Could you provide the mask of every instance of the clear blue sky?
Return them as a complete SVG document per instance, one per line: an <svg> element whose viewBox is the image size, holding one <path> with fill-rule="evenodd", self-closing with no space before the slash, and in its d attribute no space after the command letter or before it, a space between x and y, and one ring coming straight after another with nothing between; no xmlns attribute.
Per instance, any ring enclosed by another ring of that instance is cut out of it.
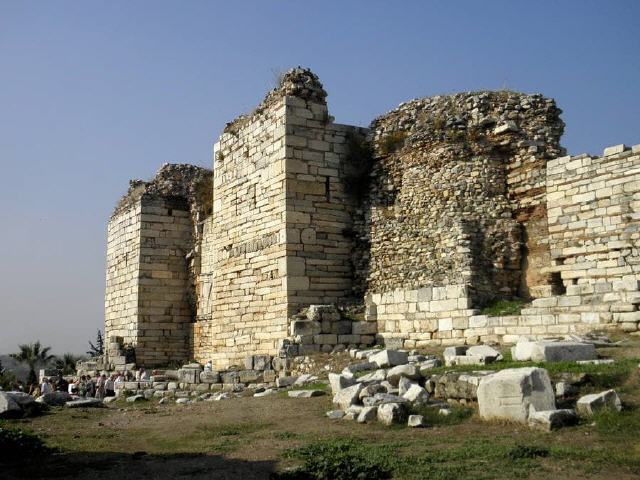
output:
<svg viewBox="0 0 640 480"><path fill-rule="evenodd" d="M116 201L126 190L129 178L149 178L163 162L184 162L211 167L212 145L225 123L256 105L273 83L274 72L298 65L312 67L327 89L330 110L338 122L366 125L376 116L411 98L467 90L507 88L554 97L563 111L567 127L563 143L570 153L600 153L605 145L640 143L640 1L314 1L42 1L0 1L0 353L14 351L17 343L40 339L58 351L84 352L86 342L102 324L106 222Z"/></svg>

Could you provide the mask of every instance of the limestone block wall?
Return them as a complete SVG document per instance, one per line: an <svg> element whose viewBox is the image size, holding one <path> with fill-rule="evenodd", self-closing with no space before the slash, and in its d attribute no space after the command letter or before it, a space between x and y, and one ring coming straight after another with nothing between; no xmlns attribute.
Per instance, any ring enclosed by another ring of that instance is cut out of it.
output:
<svg viewBox="0 0 640 480"><path fill-rule="evenodd" d="M137 362L144 365L164 365L173 360L187 360L189 356L188 334L193 315L193 310L189 303L189 276L187 255L192 247L193 241L193 231L188 204L184 198L143 196L141 200L140 257L138 277L138 307L136 353Z"/></svg>
<svg viewBox="0 0 640 480"><path fill-rule="evenodd" d="M195 358L202 361L211 360L220 368L240 363L245 356L257 354L277 355L282 340L288 336L289 316L305 304L334 302L350 294L353 267L351 263L352 241L343 231L352 225L352 201L346 195L342 177L347 157L347 137L354 127L333 124L327 112L325 93L316 76L307 70L295 69L287 73L279 87L268 94L264 101L249 115L241 117L227 126L214 148L213 221L204 225L205 229L200 277L198 320L194 326L193 343Z"/></svg>
<svg viewBox="0 0 640 480"><path fill-rule="evenodd" d="M362 135L367 131L352 126L336 124L330 121L326 101L285 97L287 134L285 138L287 160L285 168L286 180L287 267L287 290L290 314L309 304L338 302L351 294L353 274L352 254L354 247L353 237L345 233L352 230L356 199L348 192L345 180L349 166L349 135Z"/></svg>
<svg viewBox="0 0 640 480"><path fill-rule="evenodd" d="M532 307L523 312L528 320L542 316L569 331L606 327L621 328L626 331L637 331L640 318L639 306L640 254L640 145L629 149L622 145L606 148L603 157L584 155L559 158L549 163L547 173L547 192L549 241L552 264L548 269L564 286L564 294L545 297L534 301Z"/></svg>
<svg viewBox="0 0 640 480"><path fill-rule="evenodd" d="M366 320L377 320L379 337L385 342L401 340L403 348L419 348L434 344L465 344L465 330L469 328L469 317L478 312L471 308L472 301L467 284L436 287L425 287L417 289L396 289L380 293L367 294L366 300Z"/></svg>
<svg viewBox="0 0 640 480"><path fill-rule="evenodd" d="M109 344L109 337L122 337L125 343L132 344L136 342L138 333L137 327L138 307L138 277L140 254L141 203L137 202L116 213L110 220L107 227L106 289L105 296L105 343Z"/></svg>
<svg viewBox="0 0 640 480"><path fill-rule="evenodd" d="M208 170L193 166L165 164L151 181L132 181L128 192L119 202L108 226L107 253L107 281L105 299L105 329L106 343L110 345L116 340L121 346L128 345L134 347L137 365L161 366L173 361L184 361L190 358L190 332L195 313L194 276L199 268L199 253L200 231L197 219L206 213L209 202L202 198L202 193L207 191L211 174Z"/></svg>

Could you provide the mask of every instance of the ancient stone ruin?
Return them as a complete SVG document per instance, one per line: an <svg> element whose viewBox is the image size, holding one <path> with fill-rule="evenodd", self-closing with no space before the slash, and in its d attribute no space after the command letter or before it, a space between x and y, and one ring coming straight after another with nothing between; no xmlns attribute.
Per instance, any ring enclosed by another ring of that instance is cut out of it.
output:
<svg viewBox="0 0 640 480"><path fill-rule="evenodd" d="M335 123L328 111L325 92L317 76L304 68L290 70L254 111L227 124L214 148L213 171L189 165L164 165L152 181L134 181L114 211L108 226L105 332L109 346L106 362L114 369L135 361L138 365L158 366L189 361L212 362L218 370L243 363L247 356L285 356L381 343L395 349L514 341L521 335L542 338L609 328L636 331L640 320L640 269L638 205L640 201L640 146L606 148L603 157L567 156L560 143L564 125L553 99L507 91L466 93L413 100L374 120L368 129ZM520 314L495 318L480 314L480 308L497 299L517 297L532 301Z"/></svg>

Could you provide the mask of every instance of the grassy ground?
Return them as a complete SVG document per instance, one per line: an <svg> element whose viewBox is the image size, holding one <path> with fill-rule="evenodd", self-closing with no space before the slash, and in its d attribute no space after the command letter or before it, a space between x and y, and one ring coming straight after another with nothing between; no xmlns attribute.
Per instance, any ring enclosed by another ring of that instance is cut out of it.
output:
<svg viewBox="0 0 640 480"><path fill-rule="evenodd" d="M640 349L637 341L626 348L612 348L601 352L619 358L615 366L546 365L552 375L570 371L587 373L590 379L583 389L596 390L614 386L620 393L626 409L619 413L606 412L577 426L552 433L539 432L517 424L481 422L473 408L456 406L451 417L441 417L432 409L423 411L432 426L426 429L411 429L327 419L323 413L332 408L330 395L307 399L289 399L279 395L256 398L249 397L188 405L159 405L153 401L134 405L118 404L106 409L80 411L56 409L41 417L3 422L3 426L33 431L58 452L31 462L17 462L0 468L1 478L147 478L268 479L351 478L450 479L465 477L477 479L547 478L606 479L640 478L640 378L638 364Z"/></svg>

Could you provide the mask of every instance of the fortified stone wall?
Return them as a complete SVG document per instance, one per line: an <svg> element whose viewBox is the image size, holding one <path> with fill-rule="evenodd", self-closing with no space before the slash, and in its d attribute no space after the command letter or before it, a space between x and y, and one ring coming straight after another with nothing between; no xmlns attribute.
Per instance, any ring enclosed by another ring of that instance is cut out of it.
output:
<svg viewBox="0 0 640 480"><path fill-rule="evenodd" d="M348 345L367 345L376 339L405 347L515 340L520 334L542 337L605 327L636 331L640 320L640 266L638 212L640 197L640 148L611 147L603 157L565 157L559 142L564 126L554 100L511 92L478 92L412 100L373 121L370 129L335 124L327 109L326 93L317 77L308 70L297 68L286 73L279 84L252 113L228 123L214 148L214 173L188 165L164 165L151 182L134 181L109 222L105 326L108 345L134 345L138 364L152 366L194 358L201 362L212 360L218 369L242 364L245 356L328 351ZM479 308L492 299L518 296L534 302L519 315L503 317L479 315ZM352 300L365 299L364 319Z"/></svg>
<svg viewBox="0 0 640 480"><path fill-rule="evenodd" d="M207 235L203 268L200 277L200 307L194 333L195 359L212 360L220 367L241 363L248 354L277 355L282 340L288 336L289 317L303 306L312 303L334 303L350 294L352 271L351 258L352 240L343 233L351 227L353 202L345 193L343 177L347 161L347 137L350 132L360 132L354 127L334 124L328 114L324 91L316 76L307 70L295 69L285 75L279 87L271 92L253 113L228 124L216 145L214 157L213 221L205 224Z"/></svg>
<svg viewBox="0 0 640 480"><path fill-rule="evenodd" d="M526 95L509 92L482 92L414 100L375 120L371 126L375 160L369 203L361 230L369 242L369 261L361 264L366 273L371 315L375 315L383 336L414 336L419 340L452 338L452 320L462 329L466 328L472 306L480 306L495 297L525 295L550 290L551 278L540 273L540 267L548 265L549 252L545 244L546 224L536 219L544 216L545 162L563 152L558 142L564 127L554 102L539 95ZM417 292L437 292L446 285L442 295L416 303Z"/></svg>
<svg viewBox="0 0 640 480"><path fill-rule="evenodd" d="M172 361L184 361L190 357L189 338L194 315L193 274L192 269L199 268L197 247L198 229L194 219L202 215L207 206L208 200L200 201L201 191L207 191L211 172L201 168L187 165L164 165L151 182L133 181L129 191L120 202L109 223L108 238L105 336L108 344L116 337L119 344L134 346L137 363L149 366L164 365Z"/></svg>

